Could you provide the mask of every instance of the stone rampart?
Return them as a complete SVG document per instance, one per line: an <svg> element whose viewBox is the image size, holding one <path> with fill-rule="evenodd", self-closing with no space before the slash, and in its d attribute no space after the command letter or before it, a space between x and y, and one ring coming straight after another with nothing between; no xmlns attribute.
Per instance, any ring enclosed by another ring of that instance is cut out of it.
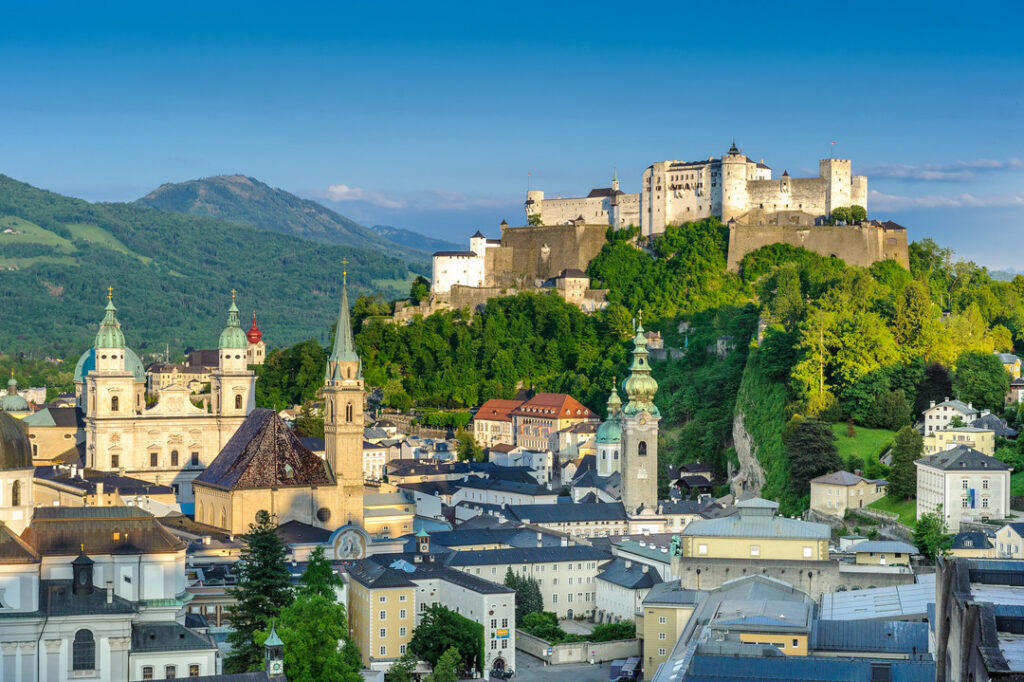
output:
<svg viewBox="0 0 1024 682"><path fill-rule="evenodd" d="M848 265L867 267L878 261L893 259L902 266L909 269L907 230L891 223L881 224L868 222L855 225L823 225L807 226L744 224L738 220L729 224L730 232L728 254L728 269L738 273L743 256L769 244L782 243L805 248L826 257L833 256L843 259Z"/></svg>
<svg viewBox="0 0 1024 682"><path fill-rule="evenodd" d="M619 640L597 643L583 642L570 642L554 645L544 640L517 629L516 634L516 648L551 664L556 665L592 662L597 663L641 655L639 639ZM550 648L551 654L547 653Z"/></svg>
<svg viewBox="0 0 1024 682"><path fill-rule="evenodd" d="M505 287L516 286L532 287L543 281L557 276L565 269L576 269L585 271L591 261L601 250L606 241L605 234L609 226L598 224L572 224L526 227L502 227L501 246L486 251L487 286Z"/></svg>

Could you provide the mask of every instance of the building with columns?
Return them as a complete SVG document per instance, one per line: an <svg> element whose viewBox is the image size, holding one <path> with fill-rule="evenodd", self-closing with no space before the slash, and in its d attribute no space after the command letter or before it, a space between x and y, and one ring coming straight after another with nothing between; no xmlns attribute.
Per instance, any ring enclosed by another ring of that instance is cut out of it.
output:
<svg viewBox="0 0 1024 682"><path fill-rule="evenodd" d="M127 345L109 292L107 307L93 346L80 357L74 373L77 404L85 416L85 466L99 471L114 472L174 488L178 500L188 510L194 501L192 482L226 444L255 405L255 374L248 369L247 353L250 343L240 324L233 293L226 326L219 337L217 369L211 373L211 396L201 408L192 403L190 390L179 384L166 385L155 392L155 404L146 406L146 374L138 357Z"/></svg>

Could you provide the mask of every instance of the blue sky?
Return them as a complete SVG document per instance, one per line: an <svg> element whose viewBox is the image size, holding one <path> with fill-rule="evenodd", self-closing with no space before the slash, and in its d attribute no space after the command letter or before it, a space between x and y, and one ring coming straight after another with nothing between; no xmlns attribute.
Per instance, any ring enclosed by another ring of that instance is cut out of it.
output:
<svg viewBox="0 0 1024 682"><path fill-rule="evenodd" d="M0 172L45 188L93 200L134 200L162 183L225 173L243 173L326 204L366 224L386 223L461 242L477 228L494 235L501 219L520 224L527 181L551 194L576 195L607 184L616 165L625 191L637 191L642 170L654 160L719 156L734 137L748 155L794 175L812 175L834 139L836 155L853 159L855 169L869 173L871 216L896 220L909 227L911 240L928 236L991 268L1023 268L1024 227L1024 49L1018 35L1024 10L1018 3L699 3L443 3L268 3L253 0L245 3L6 3L0 12Z"/></svg>

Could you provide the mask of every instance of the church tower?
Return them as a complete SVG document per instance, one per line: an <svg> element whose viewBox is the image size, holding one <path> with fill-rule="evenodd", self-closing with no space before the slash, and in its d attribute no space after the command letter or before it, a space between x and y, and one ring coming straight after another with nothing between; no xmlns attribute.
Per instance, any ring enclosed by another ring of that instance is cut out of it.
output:
<svg viewBox="0 0 1024 682"><path fill-rule="evenodd" d="M607 417L597 430L595 439L596 445L597 469L597 476L606 477L621 471L621 439L622 431L620 421L621 401L613 379L612 390L607 403Z"/></svg>
<svg viewBox="0 0 1024 682"><path fill-rule="evenodd" d="M84 411L87 417L98 418L131 416L142 409L141 392L136 389L135 377L127 367L125 338L116 315L116 308L112 301L112 288L108 288L108 302L105 308L105 314L94 341L94 368L86 377L84 394L87 398ZM98 462L89 461L89 466L98 466Z"/></svg>
<svg viewBox="0 0 1024 682"><path fill-rule="evenodd" d="M657 509L658 436L660 413L653 401L658 385L651 375L646 340L641 318L635 332L630 375L622 384L627 397L627 403L622 409L620 418L622 447L621 482L621 496L627 514L633 515L644 509L653 514Z"/></svg>
<svg viewBox="0 0 1024 682"><path fill-rule="evenodd" d="M249 344L246 334L240 327L239 310L235 301L235 291L232 289L232 302L228 312L227 325L220 335L218 346L218 369L211 374L211 391L213 395L213 411L217 416L233 418L228 437L255 407L255 374L247 369L247 352ZM221 448L226 443L227 438L221 437Z"/></svg>
<svg viewBox="0 0 1024 682"><path fill-rule="evenodd" d="M363 493L362 448L364 428L363 404L364 388L361 361L355 349L347 295L347 272L343 272L343 283L340 309L333 348L326 367L324 392L324 434L326 459L337 479L339 488L344 497L345 523L363 524Z"/></svg>

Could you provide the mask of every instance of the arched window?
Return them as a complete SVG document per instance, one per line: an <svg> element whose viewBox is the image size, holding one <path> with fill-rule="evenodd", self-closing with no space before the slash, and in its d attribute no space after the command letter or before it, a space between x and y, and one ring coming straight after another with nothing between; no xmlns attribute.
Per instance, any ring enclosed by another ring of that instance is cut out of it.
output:
<svg viewBox="0 0 1024 682"><path fill-rule="evenodd" d="M222 507L221 512L221 520L220 527L225 528L227 527L226 514L226 508Z"/></svg>
<svg viewBox="0 0 1024 682"><path fill-rule="evenodd" d="M73 663L73 670L95 670L95 640L92 632L87 629L82 629L77 631L74 638L72 651Z"/></svg>
<svg viewBox="0 0 1024 682"><path fill-rule="evenodd" d="M201 501L198 506L198 512L196 516L196 520L201 523L204 517L203 514L204 510L204 506Z"/></svg>
<svg viewBox="0 0 1024 682"><path fill-rule="evenodd" d="M12 506L21 506L21 501L20 499L21 495L21 481L16 480L12 483L11 494Z"/></svg>
<svg viewBox="0 0 1024 682"><path fill-rule="evenodd" d="M346 404L346 422L351 423L353 418L353 407L351 403Z"/></svg>
<svg viewBox="0 0 1024 682"><path fill-rule="evenodd" d="M242 397L240 394L236 394L235 397L235 409L241 409L242 407Z"/></svg>
<svg viewBox="0 0 1024 682"><path fill-rule="evenodd" d="M351 379L352 375L352 371L350 366L348 369L347 367L347 378L350 379Z"/></svg>
<svg viewBox="0 0 1024 682"><path fill-rule="evenodd" d="M171 466L173 467L178 466L179 455L177 450L172 450L170 455L171 459Z"/></svg>
<svg viewBox="0 0 1024 682"><path fill-rule="evenodd" d="M115 412L119 411L119 396L111 396L111 412Z"/></svg>
<svg viewBox="0 0 1024 682"><path fill-rule="evenodd" d="M648 454L646 441L640 441L637 447L637 451L639 456L645 456Z"/></svg>

